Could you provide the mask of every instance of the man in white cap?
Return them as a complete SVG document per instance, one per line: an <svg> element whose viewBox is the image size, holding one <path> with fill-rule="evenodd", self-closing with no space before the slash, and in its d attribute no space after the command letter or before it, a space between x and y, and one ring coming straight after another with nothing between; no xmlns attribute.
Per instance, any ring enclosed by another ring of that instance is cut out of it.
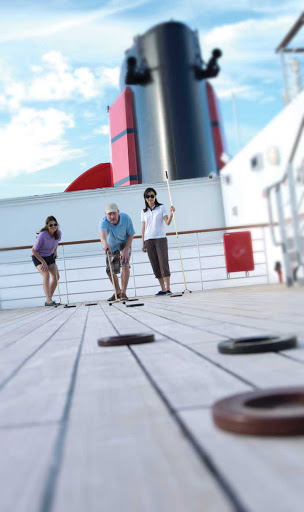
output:
<svg viewBox="0 0 304 512"><path fill-rule="evenodd" d="M110 255L113 276L117 297L123 300L128 299L126 292L130 274L130 263L131 246L135 233L131 218L126 214L120 211L115 203L109 203L105 209L105 216L100 222L100 239L103 245L104 251L109 251ZM111 282L111 271L106 257L107 263L106 271ZM121 272L121 289L117 275ZM115 300L115 293L108 300L110 301Z"/></svg>

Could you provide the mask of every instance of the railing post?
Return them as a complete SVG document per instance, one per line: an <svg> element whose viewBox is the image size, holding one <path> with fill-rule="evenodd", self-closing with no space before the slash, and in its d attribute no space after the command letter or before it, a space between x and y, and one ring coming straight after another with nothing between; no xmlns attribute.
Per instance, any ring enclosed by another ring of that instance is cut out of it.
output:
<svg viewBox="0 0 304 512"><path fill-rule="evenodd" d="M293 164L290 162L288 166L288 179L290 199L291 210L292 218L292 224L294 233L294 237L296 257L298 265L303 265L304 263L302 255L303 250L302 247L302 242L300 226L298 216L297 205L296 186L294 176L293 168Z"/></svg>
<svg viewBox="0 0 304 512"><path fill-rule="evenodd" d="M267 274L268 284L270 284L270 279L269 270L268 259L267 248L265 232L265 227L262 228L263 235L264 253L266 265L266 270Z"/></svg>
<svg viewBox="0 0 304 512"><path fill-rule="evenodd" d="M68 306L69 304L69 300L68 287L68 283L66 270L65 255L64 250L64 246L62 244L63 261L64 265L65 279L66 289L67 301Z"/></svg>
<svg viewBox="0 0 304 512"><path fill-rule="evenodd" d="M134 288L135 297L137 296L136 287L135 278L134 269L134 265L133 252L131 252L132 269L132 273Z"/></svg>
<svg viewBox="0 0 304 512"><path fill-rule="evenodd" d="M281 184L275 186L277 204L277 208L279 220L279 225L281 237L282 245L282 250L285 270L286 276L286 283L288 287L293 286L293 279L291 266L290 257L288 251L287 234L286 236L285 222L283 210L283 206L281 190Z"/></svg>
<svg viewBox="0 0 304 512"><path fill-rule="evenodd" d="M202 272L200 256L200 249L199 242L198 233L196 233L197 244L198 254L199 263L200 275L201 284L202 290L204 290L203 285Z"/></svg>

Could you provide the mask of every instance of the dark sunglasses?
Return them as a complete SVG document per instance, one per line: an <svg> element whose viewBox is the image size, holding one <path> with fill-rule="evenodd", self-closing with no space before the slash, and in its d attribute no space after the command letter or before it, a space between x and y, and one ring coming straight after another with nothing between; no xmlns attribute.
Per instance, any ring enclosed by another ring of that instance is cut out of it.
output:
<svg viewBox="0 0 304 512"><path fill-rule="evenodd" d="M148 194L144 197L147 198L153 198L156 196L153 194L148 195L150 194Z"/></svg>
<svg viewBox="0 0 304 512"><path fill-rule="evenodd" d="M53 223L55 224L51 223L47 225L50 227L55 227L53 226L57 227L59 225L57 223Z"/></svg>

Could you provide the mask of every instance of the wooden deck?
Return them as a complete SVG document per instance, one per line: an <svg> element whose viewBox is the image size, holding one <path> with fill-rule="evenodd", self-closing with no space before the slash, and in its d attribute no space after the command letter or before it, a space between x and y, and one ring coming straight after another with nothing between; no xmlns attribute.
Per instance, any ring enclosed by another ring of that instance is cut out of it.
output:
<svg viewBox="0 0 304 512"><path fill-rule="evenodd" d="M238 392L275 386L304 384L304 289L287 289L278 285L199 292L175 298L151 297L144 299L145 307L127 308L122 304L110 306L105 301L90 307L80 304L74 309L35 308L0 312L0 363L1 381L0 450L1 512L224 512L228 511L281 512L302 512L304 499L304 437L262 438L229 434L219 430L212 423L210 407L215 400ZM231 356L218 354L217 343L227 338L272 332L281 334L296 333L300 344L299 348L278 353ZM156 342L144 345L99 348L96 341L100 336L149 331L155 332Z"/></svg>

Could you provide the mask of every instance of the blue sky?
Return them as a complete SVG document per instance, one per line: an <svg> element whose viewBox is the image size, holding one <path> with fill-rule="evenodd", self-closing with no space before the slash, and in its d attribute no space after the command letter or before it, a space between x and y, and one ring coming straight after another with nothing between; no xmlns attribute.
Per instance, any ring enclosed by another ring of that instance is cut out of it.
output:
<svg viewBox="0 0 304 512"><path fill-rule="evenodd" d="M86 0L0 0L0 198L34 195L62 191L80 174L97 163L110 161L107 110L118 95L119 70L126 49L131 46L135 35L143 33L155 24L173 19L184 22L192 29L198 30L203 58L208 61L212 48L218 47L223 50L220 75L212 81L220 101L228 152L233 156L237 151L233 112L232 92L236 98L242 147L283 108L282 97L283 86L280 61L273 51L303 10L303 2L293 0L278 1L220 0L187 0L148 1L142 0L108 1Z"/></svg>

